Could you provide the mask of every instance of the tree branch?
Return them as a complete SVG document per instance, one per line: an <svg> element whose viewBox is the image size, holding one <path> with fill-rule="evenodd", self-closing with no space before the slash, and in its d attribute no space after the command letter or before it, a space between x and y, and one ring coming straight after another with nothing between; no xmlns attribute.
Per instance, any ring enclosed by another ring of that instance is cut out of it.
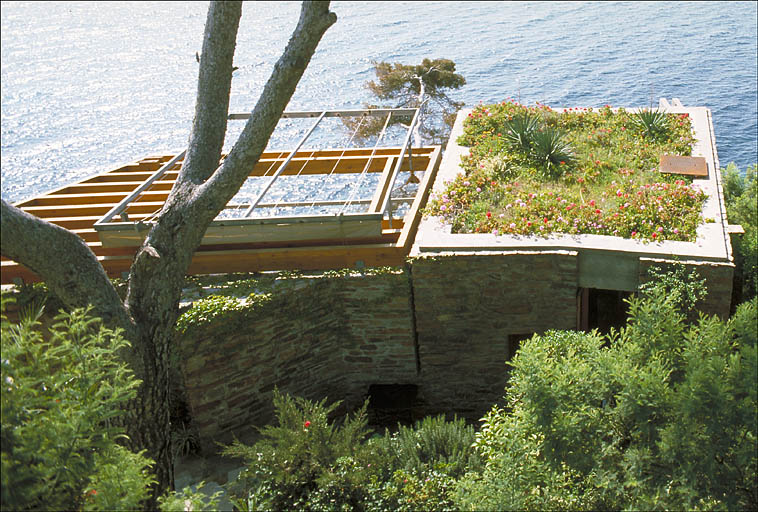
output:
<svg viewBox="0 0 758 512"><path fill-rule="evenodd" d="M237 142L221 166L202 187L199 193L202 197L202 209L219 212L234 195L247 177L252 166L257 162L298 84L323 35L330 26L336 22L337 16L329 10L329 2L305 1L302 6L299 22L283 54L277 62L269 79Z"/></svg>
<svg viewBox="0 0 758 512"><path fill-rule="evenodd" d="M186 157L175 188L180 189L190 181L194 186L203 183L218 167L226 131L235 47L241 12L241 2L212 2L208 12L200 62L195 114Z"/></svg>
<svg viewBox="0 0 758 512"><path fill-rule="evenodd" d="M63 228L31 215L1 200L0 213L0 252L5 256L28 267L42 278L54 294L69 308L82 307L92 304L94 308L94 314L102 318L106 325L123 328L128 338L134 333L134 326L114 287L94 254L80 237Z"/></svg>

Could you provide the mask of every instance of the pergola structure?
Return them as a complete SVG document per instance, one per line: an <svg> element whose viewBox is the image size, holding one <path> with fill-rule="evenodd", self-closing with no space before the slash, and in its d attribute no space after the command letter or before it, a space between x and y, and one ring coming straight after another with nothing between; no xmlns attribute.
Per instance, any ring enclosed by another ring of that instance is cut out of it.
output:
<svg viewBox="0 0 758 512"><path fill-rule="evenodd" d="M440 162L440 146L413 147L411 143L413 129L418 119L418 109L372 109L285 113L282 118L316 120L295 148L285 151L266 151L250 171L248 182L209 227L189 269L190 274L243 272L273 270L353 268L366 266L401 265L410 250L425 202ZM110 276L119 277L129 270L136 250L159 215L181 168L185 152L153 156L16 204L22 210L74 231L86 241ZM325 117L378 116L384 119L384 127L374 146L365 148L303 149L309 137ZM411 117L403 145L390 147L380 146L389 125L395 116ZM35 274L16 262L2 258L2 283L40 280ZM328 183L338 182L338 190L329 197L318 197ZM246 119L249 114L231 114L229 119Z"/></svg>

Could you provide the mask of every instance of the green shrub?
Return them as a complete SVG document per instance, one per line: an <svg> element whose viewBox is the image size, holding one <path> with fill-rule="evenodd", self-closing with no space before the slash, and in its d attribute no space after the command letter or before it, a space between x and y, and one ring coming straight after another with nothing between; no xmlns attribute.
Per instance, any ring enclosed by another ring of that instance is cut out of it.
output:
<svg viewBox="0 0 758 512"><path fill-rule="evenodd" d="M456 418L452 421L446 421L444 415L434 417L427 417L416 423L412 427L400 426L397 432L393 433L386 431L384 437L372 439L369 444L373 450L372 455L382 462L390 473L399 469L418 474L434 470L452 477L457 478L469 470L477 470L481 465L480 458L473 448L475 437L474 428L461 419Z"/></svg>
<svg viewBox="0 0 758 512"><path fill-rule="evenodd" d="M245 459L247 467L230 489L233 495L245 502L253 502L265 509L290 509L311 506L310 497L319 487L319 480L332 471L339 458L353 456L367 434L366 404L352 416L346 417L340 426L330 421L329 417L339 405L339 402L327 406L325 400L315 403L302 398L286 396L274 391L274 403L278 425L265 426L260 431L262 438L252 447L237 441L223 450L224 455Z"/></svg>
<svg viewBox="0 0 758 512"><path fill-rule="evenodd" d="M528 154L532 147L532 141L534 134L539 129L539 121L537 117L533 116L527 111L522 115L518 115L509 120L504 123L504 136L506 140L511 146L524 153Z"/></svg>
<svg viewBox="0 0 758 512"><path fill-rule="evenodd" d="M751 300L758 292L758 165L749 166L743 176L734 163L730 163L727 167L724 174L724 191L728 217L730 223L742 225L745 231L743 235L732 238L736 268L740 290L741 300Z"/></svg>
<svg viewBox="0 0 758 512"><path fill-rule="evenodd" d="M161 512L180 512L189 511L216 510L218 506L218 500L221 494L220 490L210 496L207 496L199 490L205 486L205 482L201 482L197 484L195 491L190 487L186 487L180 491L173 492L165 495L159 499L159 504Z"/></svg>
<svg viewBox="0 0 758 512"><path fill-rule="evenodd" d="M663 139L668 131L667 117L664 112L657 110L651 110L643 109L631 118L633 123L645 136L654 140Z"/></svg>
<svg viewBox="0 0 758 512"><path fill-rule="evenodd" d="M134 509L146 498L152 478L147 471L152 462L140 454L131 453L115 443L122 431L112 424L124 403L135 395L138 382L117 356L118 351L125 350L128 344L119 334L102 326L99 320L90 316L88 308L57 315L47 340L41 336L39 321L43 309L22 312L20 324L9 323L4 313L6 301L3 297L1 323L2 347L2 508L60 510L87 509Z"/></svg>
<svg viewBox="0 0 758 512"><path fill-rule="evenodd" d="M456 503L464 510L523 509L539 510L578 509L756 509L758 505L758 431L756 383L758 379L756 300L742 305L729 322L704 317L689 326L679 308L680 298L669 295L663 286L649 289L643 297L630 299L630 319L624 329L607 337L592 333L552 331L525 342L513 360L507 396L510 409L494 408L486 415L475 445L486 461L484 472L466 475L456 486Z"/></svg>

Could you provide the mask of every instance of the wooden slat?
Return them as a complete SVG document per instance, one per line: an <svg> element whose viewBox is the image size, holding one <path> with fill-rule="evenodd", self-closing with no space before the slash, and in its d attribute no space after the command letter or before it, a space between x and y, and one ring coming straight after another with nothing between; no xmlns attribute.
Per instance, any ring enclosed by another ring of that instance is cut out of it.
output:
<svg viewBox="0 0 758 512"><path fill-rule="evenodd" d="M421 217L421 209L426 204L431 190L431 186L435 178L441 162L441 147L437 146L430 158L430 165L427 167L415 198L408 212L405 217L405 224L403 228L403 232L398 241L398 245L404 249L406 254L410 251Z"/></svg>
<svg viewBox="0 0 758 512"><path fill-rule="evenodd" d="M127 193L94 192L83 194L59 194L35 199L27 206L52 206L57 205L70 206L94 203L99 204L117 204L127 196ZM165 202L169 192L168 190L156 191L144 191L144 193L134 200L137 202Z"/></svg>
<svg viewBox="0 0 758 512"><path fill-rule="evenodd" d="M137 188L140 182L111 182L89 183L81 183L74 185L68 186L61 190L59 194L81 194L104 193L112 193L123 192L125 195ZM170 191L173 184L169 182L157 181L150 189L154 191Z"/></svg>
<svg viewBox="0 0 758 512"><path fill-rule="evenodd" d="M706 160L702 157L679 156L673 155L661 155L660 160L660 165L659 169L661 173L685 175L704 177L708 177L708 169Z"/></svg>
<svg viewBox="0 0 758 512"><path fill-rule="evenodd" d="M34 206L24 207L23 210L31 214L44 218L55 216L63 216L67 217L74 216L83 216L102 215L108 212L117 203L83 205ZM163 206L164 202L139 202L130 204L129 211L130 215L133 213L152 213L157 211Z"/></svg>

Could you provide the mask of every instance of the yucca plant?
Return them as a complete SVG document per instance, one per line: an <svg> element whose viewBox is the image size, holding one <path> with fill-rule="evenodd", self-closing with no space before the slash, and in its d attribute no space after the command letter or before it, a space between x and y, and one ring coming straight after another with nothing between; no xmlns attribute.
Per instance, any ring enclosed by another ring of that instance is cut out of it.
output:
<svg viewBox="0 0 758 512"><path fill-rule="evenodd" d="M642 109L641 111L632 117L632 121L637 128L644 134L654 140L663 139L668 131L666 116L664 112L657 110L652 110Z"/></svg>
<svg viewBox="0 0 758 512"><path fill-rule="evenodd" d="M539 166L551 177L559 177L567 167L573 161L573 152L570 144L565 140L562 132L556 129L546 127L533 133L531 138L532 142L531 151L531 155Z"/></svg>
<svg viewBox="0 0 758 512"><path fill-rule="evenodd" d="M510 120L505 122L505 127L504 136L508 143L520 150L528 153L532 145L532 137L539 127L538 119L526 112L524 115L517 116Z"/></svg>

